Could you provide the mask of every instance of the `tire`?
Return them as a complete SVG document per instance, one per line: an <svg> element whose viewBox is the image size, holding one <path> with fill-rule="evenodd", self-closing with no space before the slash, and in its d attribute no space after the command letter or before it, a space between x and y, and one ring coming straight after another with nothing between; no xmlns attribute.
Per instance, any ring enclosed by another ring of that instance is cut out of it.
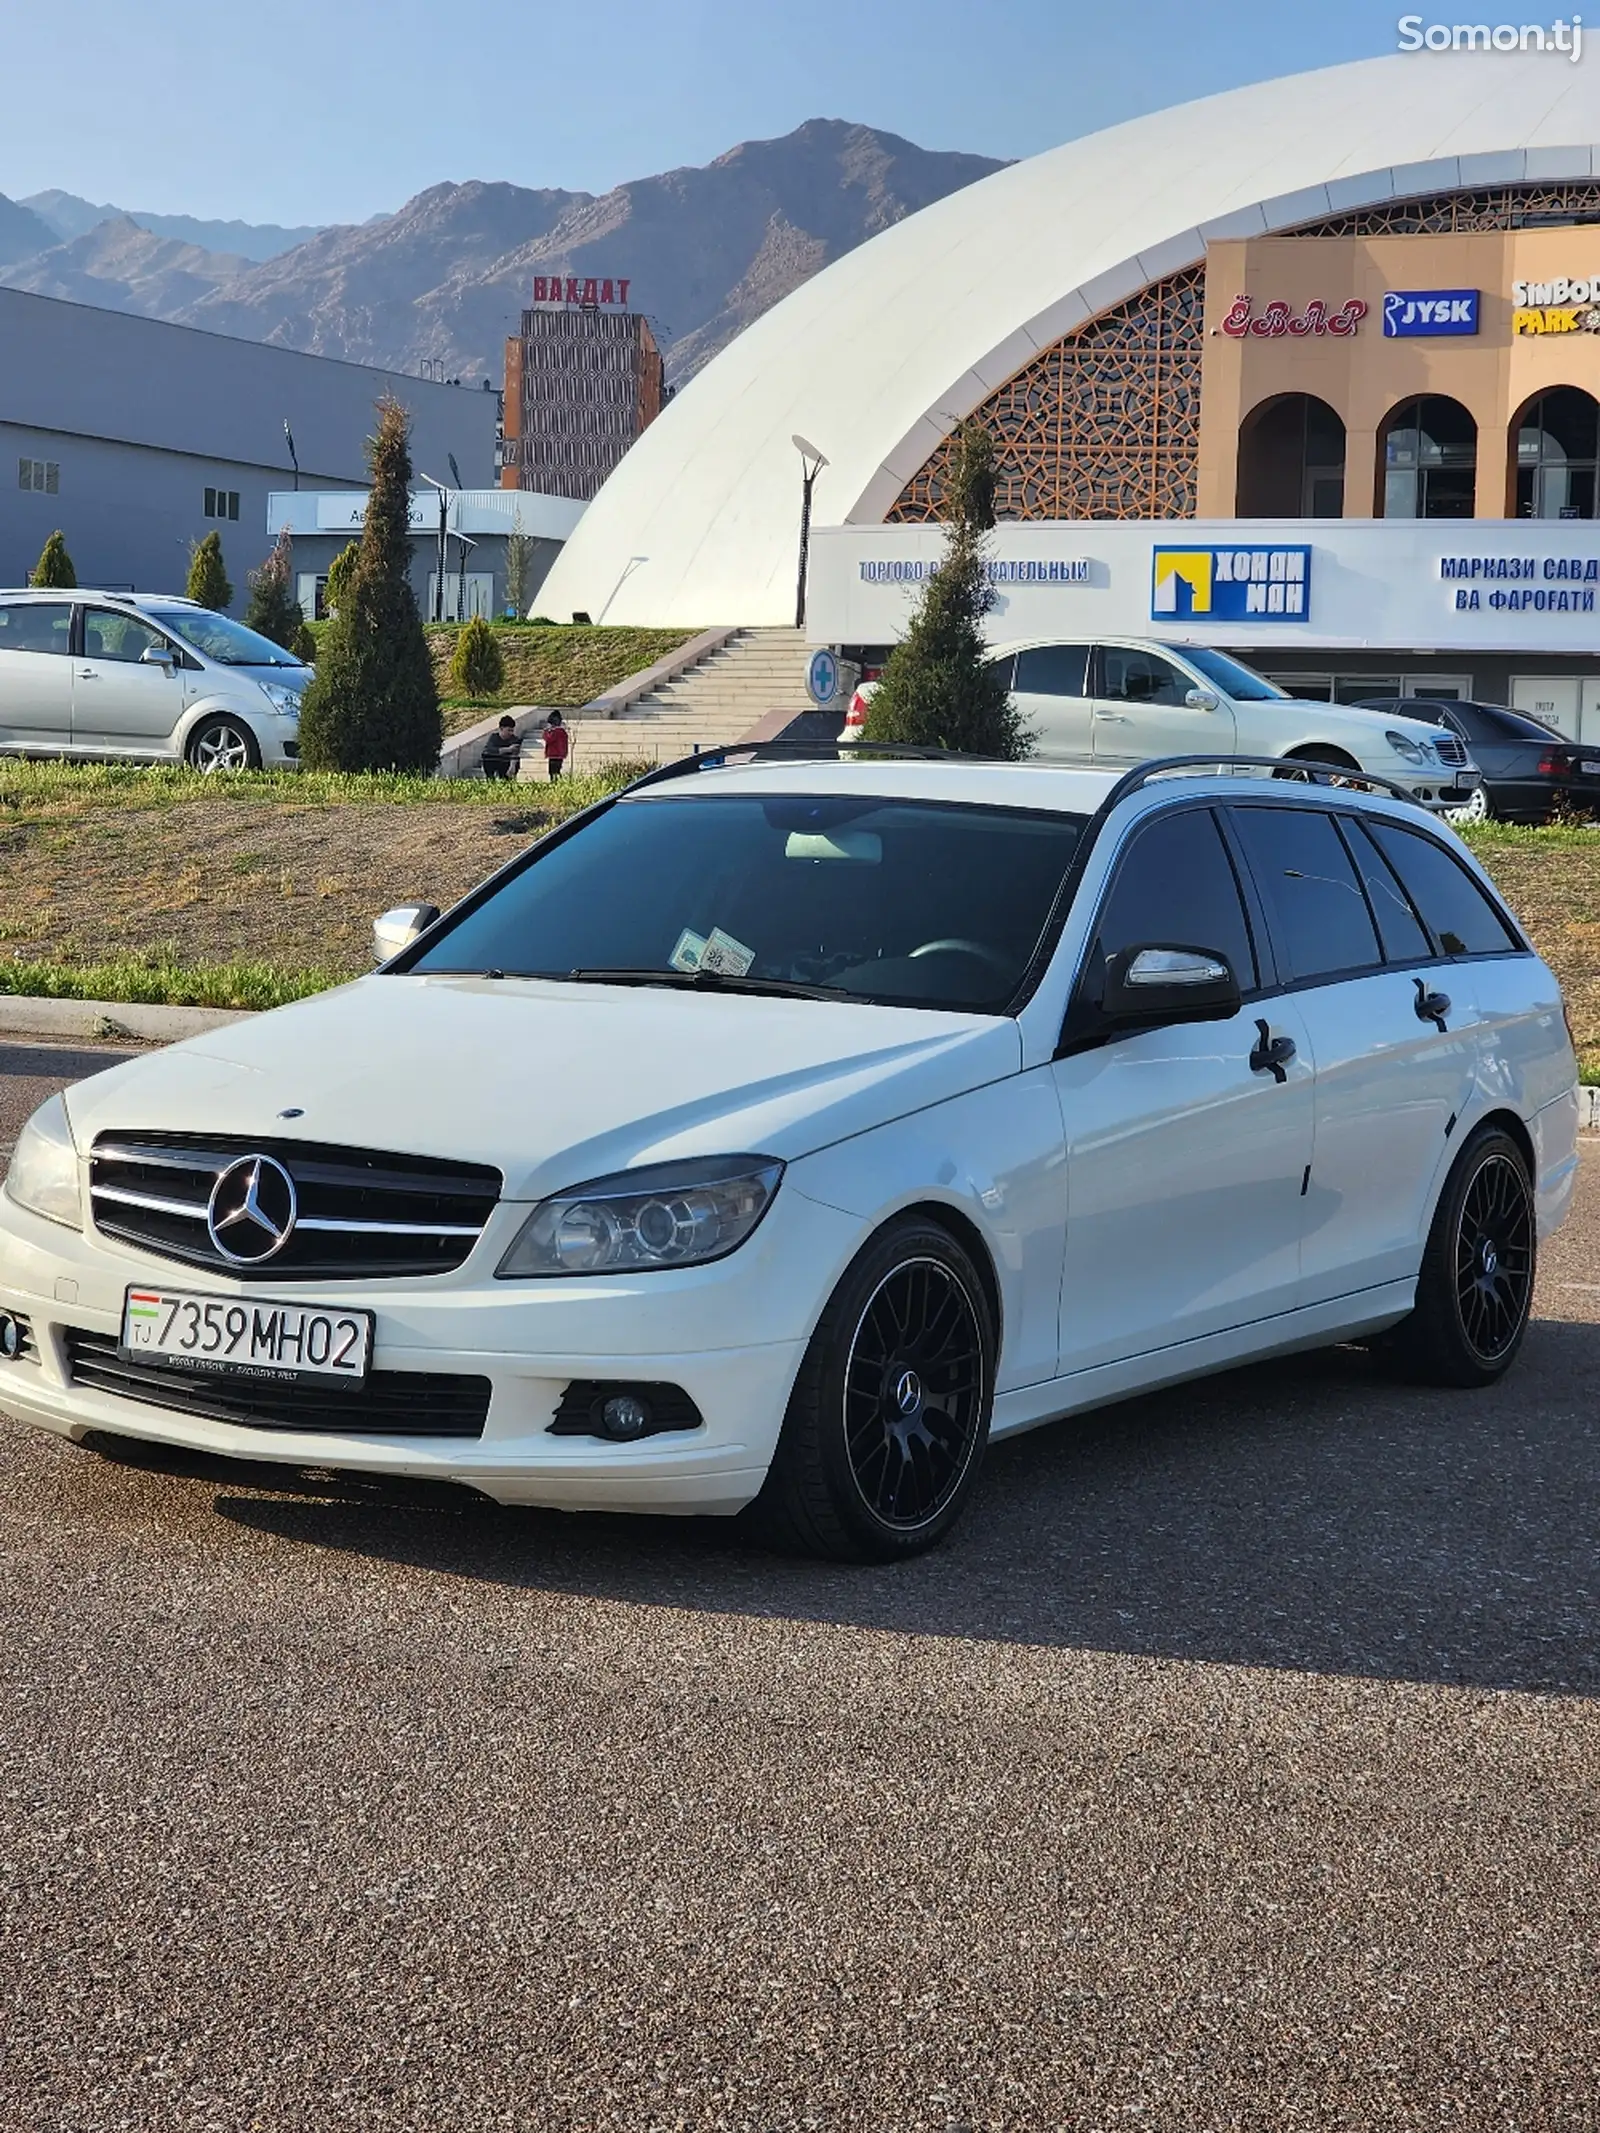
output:
<svg viewBox="0 0 1600 2133"><path fill-rule="evenodd" d="M1273 773L1276 778L1309 782L1305 771L1295 769L1296 764L1312 765L1361 775L1360 767L1353 758L1330 746L1312 745L1296 751L1284 760L1284 767Z"/></svg>
<svg viewBox="0 0 1600 2133"><path fill-rule="evenodd" d="M260 750L255 735L243 719L230 714L218 713L204 718L196 725L186 744L185 755L190 767L204 774L233 770L258 769L261 764Z"/></svg>
<svg viewBox="0 0 1600 2133"><path fill-rule="evenodd" d="M1493 820L1496 816L1486 785L1480 784L1474 791L1465 806L1446 811L1446 819L1453 824L1468 824Z"/></svg>
<svg viewBox="0 0 1600 2133"><path fill-rule="evenodd" d="M915 1556L943 1539L969 1502L986 1447L993 1393L996 1335L984 1285L970 1255L943 1227L909 1216L889 1225L868 1243L841 1279L812 1337L791 1398L771 1470L755 1508L756 1520L779 1545L832 1560L889 1562Z"/></svg>
<svg viewBox="0 0 1600 2133"><path fill-rule="evenodd" d="M1530 1316L1537 1257L1536 1221L1533 1188L1522 1149L1507 1132L1489 1125L1470 1138L1446 1181L1424 1251L1413 1313L1385 1338L1384 1349L1401 1374L1414 1382L1457 1388L1481 1388L1501 1379L1518 1355Z"/></svg>

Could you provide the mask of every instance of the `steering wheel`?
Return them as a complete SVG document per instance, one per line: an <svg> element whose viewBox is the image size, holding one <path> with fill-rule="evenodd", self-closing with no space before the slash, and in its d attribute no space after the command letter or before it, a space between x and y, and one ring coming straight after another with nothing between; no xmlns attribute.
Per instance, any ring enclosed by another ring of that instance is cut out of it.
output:
<svg viewBox="0 0 1600 2133"><path fill-rule="evenodd" d="M979 959L1006 976L1013 975L1011 962L998 951L980 942L960 937L946 937L923 943L909 953L908 960L914 960L938 953L947 952L960 953Z"/></svg>

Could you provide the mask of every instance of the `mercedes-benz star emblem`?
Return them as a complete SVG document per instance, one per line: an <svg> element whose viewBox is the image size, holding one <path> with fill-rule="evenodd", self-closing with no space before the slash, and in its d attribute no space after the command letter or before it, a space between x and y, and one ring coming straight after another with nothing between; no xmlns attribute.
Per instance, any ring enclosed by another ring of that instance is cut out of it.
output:
<svg viewBox="0 0 1600 2133"><path fill-rule="evenodd" d="M287 1170L271 1156L251 1155L234 1161L217 1178L206 1210L210 1239L221 1257L238 1266L266 1262L285 1246L293 1233L298 1209L294 1182Z"/></svg>
<svg viewBox="0 0 1600 2133"><path fill-rule="evenodd" d="M906 1417L914 1416L923 1404L923 1387L919 1376L914 1370L906 1369L899 1376L894 1387L894 1400L899 1413Z"/></svg>

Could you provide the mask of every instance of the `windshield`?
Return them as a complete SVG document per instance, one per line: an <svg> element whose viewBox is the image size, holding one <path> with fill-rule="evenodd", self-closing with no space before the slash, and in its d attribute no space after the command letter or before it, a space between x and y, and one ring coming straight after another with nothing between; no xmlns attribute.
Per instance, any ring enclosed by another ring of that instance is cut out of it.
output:
<svg viewBox="0 0 1600 2133"><path fill-rule="evenodd" d="M143 610L157 622L217 664L229 666L262 666L299 667L303 664L279 645L225 616L209 610L194 608L150 608Z"/></svg>
<svg viewBox="0 0 1600 2133"><path fill-rule="evenodd" d="M406 967L418 973L463 972L624 982L755 991L790 991L890 1004L1001 1013L1020 987L1084 827L1085 816L871 797L703 795L626 799L542 854Z"/></svg>
<svg viewBox="0 0 1600 2133"><path fill-rule="evenodd" d="M1288 701L1284 691L1253 670L1225 654L1210 648L1187 646L1181 648L1183 657L1226 695L1237 701Z"/></svg>

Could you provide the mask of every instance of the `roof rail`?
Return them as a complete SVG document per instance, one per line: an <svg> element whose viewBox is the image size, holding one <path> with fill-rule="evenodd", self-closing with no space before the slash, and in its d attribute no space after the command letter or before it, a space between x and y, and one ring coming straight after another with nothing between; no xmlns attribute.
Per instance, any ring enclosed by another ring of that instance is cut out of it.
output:
<svg viewBox="0 0 1600 2133"><path fill-rule="evenodd" d="M1122 777L1107 795L1099 812L1107 815L1119 802L1159 777L1189 770L1207 770L1220 777L1235 769L1269 769L1279 777L1299 782L1349 787L1360 786L1387 793L1420 808L1425 807L1408 788L1382 776L1346 766L1296 758L1207 753L1155 759L1140 765Z"/></svg>
<svg viewBox="0 0 1600 2133"><path fill-rule="evenodd" d="M989 764L1001 762L1000 758L983 757L935 747L863 742L844 744L837 741L775 741L725 743L657 766L624 788L630 792L699 772L754 761L817 761L890 760Z"/></svg>

